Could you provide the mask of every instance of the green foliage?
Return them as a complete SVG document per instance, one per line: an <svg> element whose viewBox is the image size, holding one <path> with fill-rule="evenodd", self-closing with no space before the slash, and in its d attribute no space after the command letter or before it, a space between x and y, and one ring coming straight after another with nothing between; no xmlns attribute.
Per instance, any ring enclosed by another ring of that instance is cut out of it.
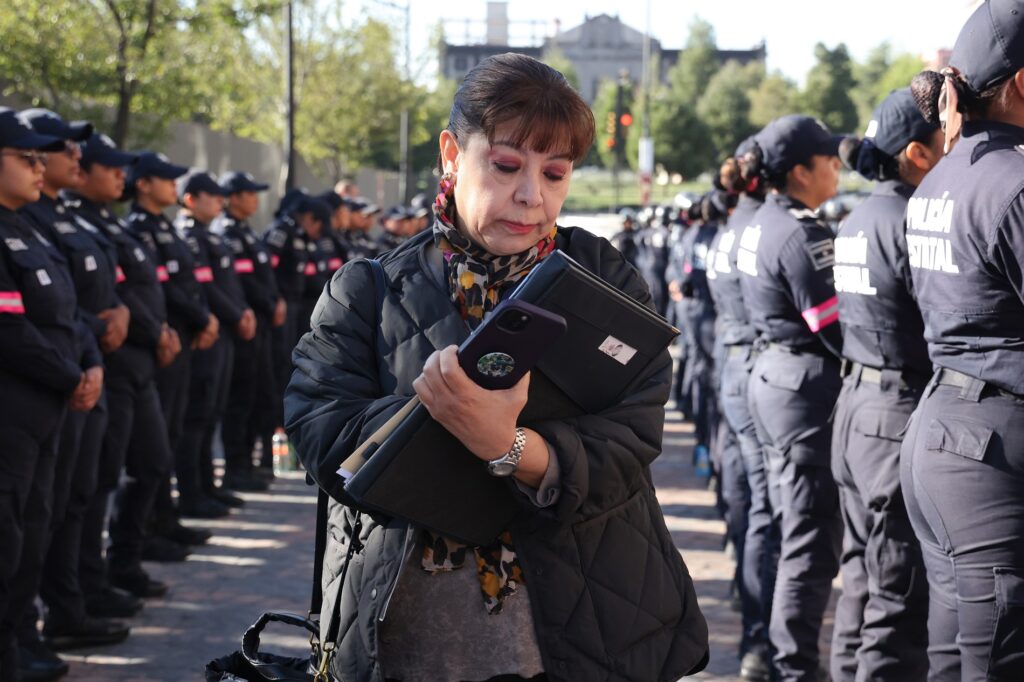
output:
<svg viewBox="0 0 1024 682"><path fill-rule="evenodd" d="M835 133L853 132L856 128L858 123L856 108L849 94L855 84L852 69L852 61L845 45L841 43L831 50L819 42L815 47L816 63L808 74L802 99L805 112L822 120Z"/></svg>
<svg viewBox="0 0 1024 682"><path fill-rule="evenodd" d="M697 106L697 113L708 129L717 158L721 159L732 154L737 145L756 130L750 119L751 102L750 93L754 92L764 77L764 67L759 63L753 63L743 66L734 61L729 61L713 76Z"/></svg>
<svg viewBox="0 0 1024 682"><path fill-rule="evenodd" d="M651 126L654 143L655 163L662 166L671 172L678 172L685 178L693 178L716 163L714 146L707 126L699 117L693 99L682 95L671 88L664 88L652 99L651 114Z"/></svg>
<svg viewBox="0 0 1024 682"><path fill-rule="evenodd" d="M578 75L574 66L558 45L547 48L542 57L542 61L562 74L574 89L579 90L579 82Z"/></svg>
<svg viewBox="0 0 1024 682"><path fill-rule="evenodd" d="M717 54L717 47L713 27L707 22L698 18L693 21L685 47L680 53L678 61L668 73L669 86L683 96L687 96L695 101L701 96L720 66Z"/></svg>
<svg viewBox="0 0 1024 682"><path fill-rule="evenodd" d="M779 72L775 72L766 76L750 94L749 124L757 131L776 118L799 111L799 92L795 84Z"/></svg>
<svg viewBox="0 0 1024 682"><path fill-rule="evenodd" d="M596 154L602 166L612 168L615 160L616 146L621 145L627 142L626 157L626 164L630 166L636 166L636 158L629 158L628 143L628 137L624 140L618 140L615 146L609 146L609 141L615 138L614 132L616 105L618 86L615 81L605 80L600 85L592 107L596 125L595 146ZM635 107L635 89L632 83L627 82L623 86L623 113L633 114ZM628 131L624 131L627 136L632 134L632 129L637 127L639 123L638 118Z"/></svg>

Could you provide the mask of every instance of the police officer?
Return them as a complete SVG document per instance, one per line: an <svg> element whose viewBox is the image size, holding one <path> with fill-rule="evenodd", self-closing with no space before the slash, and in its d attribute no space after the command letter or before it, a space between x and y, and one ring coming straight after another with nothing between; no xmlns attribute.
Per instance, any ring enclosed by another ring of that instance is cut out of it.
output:
<svg viewBox="0 0 1024 682"><path fill-rule="evenodd" d="M285 299L279 294L269 251L246 221L259 209L259 193L266 191L269 186L258 182L248 173L232 171L221 176L219 182L228 193L225 211L211 226L211 231L228 245L235 257L235 271L239 274L249 305L257 316L256 335L251 341L237 341L227 410L223 421L222 434L226 462L223 486L236 490L266 490L266 479L272 478L272 434L283 417L282 397L276 386L273 364L270 328L284 326L288 309ZM259 478L253 467L253 449L257 439L262 445L262 457Z"/></svg>
<svg viewBox="0 0 1024 682"><path fill-rule="evenodd" d="M87 512L83 528L79 574L88 613L93 616L122 616L134 614L142 605L138 598L163 596L167 591L167 585L151 578L141 565L144 540L159 486L173 465L166 423L156 385L156 367L169 365L180 350L180 339L167 322L166 304L157 269L158 265L145 246L111 210L111 203L122 196L125 184L124 167L136 162L137 156L120 151L108 137L96 133L81 145L84 183L66 198L74 211L76 224L84 228L116 263L115 280L118 296L131 310L127 341L116 351L106 356L106 374L108 421L100 457L96 493ZM103 536L110 494L118 491L109 525L110 547L103 562ZM122 466L129 475L119 487Z"/></svg>
<svg viewBox="0 0 1024 682"><path fill-rule="evenodd" d="M400 205L394 205L384 213L381 219L382 232L377 240L379 249L382 253L393 249L402 244L407 238L405 223L409 217L404 206Z"/></svg>
<svg viewBox="0 0 1024 682"><path fill-rule="evenodd" d="M845 379L833 422L833 473L839 488L845 530L841 566L843 589L836 609L831 656L832 680L924 680L927 674L926 646L927 590L920 550L908 517L899 485L899 446L908 420L931 373L921 316L914 301L904 224L908 197L942 154L942 133L937 124L928 123L919 112L908 87L891 93L874 112L864 139L849 138L840 146L844 164L870 180L879 180L871 195L843 221L836 239L835 279L842 335Z"/></svg>
<svg viewBox="0 0 1024 682"><path fill-rule="evenodd" d="M339 237L344 249L346 261L358 258L375 258L379 253L379 247L376 241L368 235L372 227L374 218L380 211L379 207L361 198L348 200L349 214L349 229L339 233Z"/></svg>
<svg viewBox="0 0 1024 682"><path fill-rule="evenodd" d="M88 412L69 411L61 433L52 502L52 532L40 580L39 593L47 607L44 634L47 644L57 650L79 646L92 646L117 643L126 638L130 630L121 622L90 618L86 612L78 575L83 517L94 494L101 447L107 421L106 402L101 394L96 406ZM123 343L128 331L129 311L115 293L116 264L90 234L74 222L74 215L58 192L76 189L84 178L78 161L82 155L78 143L92 135L92 125L85 122L66 123L52 111L34 108L18 115L39 133L64 139L65 149L50 155L44 175L44 184L39 201L21 208L22 213L38 232L58 248L68 263L75 286L80 315L86 322L100 348L106 353L115 352ZM41 651L37 642L36 623L38 616L33 607L19 637L22 642L22 666L26 664L26 648Z"/></svg>
<svg viewBox="0 0 1024 682"><path fill-rule="evenodd" d="M770 662L768 630L778 557L779 530L772 513L762 447L749 408L748 385L755 358L754 343L757 335L744 304L737 259L740 236L764 201L764 189L759 175L752 170L753 138L748 138L736 149L735 156L725 162L720 175L723 186L737 196L737 203L728 220L722 224L710 248L707 275L717 314L716 340L723 345L722 357L720 403L724 417L736 439L741 455L749 503L742 546L737 552L743 633L740 644L741 663L740 674L743 679L761 681L769 680Z"/></svg>
<svg viewBox="0 0 1024 682"><path fill-rule="evenodd" d="M344 200L331 190L317 195L313 198L327 205L331 212L329 222L325 224L317 241L317 247L326 263L329 276L341 268L347 257L342 241L338 237L346 219L347 207Z"/></svg>
<svg viewBox="0 0 1024 682"><path fill-rule="evenodd" d="M0 679L19 679L19 666L15 632L35 595L49 531L49 506L61 424L69 404L76 409L92 409L103 386L87 379L80 364L81 350L75 290L65 259L15 211L39 199L47 152L64 150L64 140L36 133L10 109L0 109L0 345L0 393L6 397L0 415L4 446L0 459L0 543L6 553L0 564Z"/></svg>
<svg viewBox="0 0 1024 682"><path fill-rule="evenodd" d="M637 260L636 225L636 221L635 212L631 209L621 209L618 215L622 218L621 230L615 233L610 239L611 243L620 251L628 262L636 267Z"/></svg>
<svg viewBox="0 0 1024 682"><path fill-rule="evenodd" d="M234 337L249 342L256 334L256 314L249 308L229 249L219 238L209 232L209 224L222 212L226 192L208 172L193 170L177 180L179 202L182 208L174 219L174 227L179 237L188 245L195 262L194 276L202 286L211 311L222 325L218 339L206 350L196 350L193 356L182 437L178 445L177 460L196 455L196 474L191 480L178 477L179 509L182 517L215 518L226 515L228 508L244 506L243 499L215 486L212 455L214 433L226 407L234 354Z"/></svg>
<svg viewBox="0 0 1024 682"><path fill-rule="evenodd" d="M300 202L295 211L296 222L312 246L306 268L302 293L298 303L298 310L295 342L310 330L310 321L316 304L333 274L329 267L329 259L338 259L333 242L324 238L330 230L332 212L330 206L325 202L313 197L306 197Z"/></svg>
<svg viewBox="0 0 1024 682"><path fill-rule="evenodd" d="M829 419L840 388L839 363L842 342L832 272L834 249L832 232L818 220L815 210L836 192L838 181L837 139L819 122L807 116L791 115L774 120L756 136L761 159L757 171L772 190L740 238L737 265L750 318L765 348L755 363L750 382L751 409L767 461L773 509L780 520L781 546L770 625L776 677L783 680L816 679L819 674L818 638L833 579L837 572L841 535L837 489L830 470L831 425Z"/></svg>
<svg viewBox="0 0 1024 682"><path fill-rule="evenodd" d="M671 244L669 239L671 218L669 207L659 206L655 210L651 223L637 235L637 268L648 283L651 291L656 312L664 317L667 313L670 300L665 273L668 265Z"/></svg>
<svg viewBox="0 0 1024 682"><path fill-rule="evenodd" d="M947 142L960 139L918 186L908 204L906 237L914 290L922 315L929 356L937 370L912 418L901 450L901 483L910 518L922 547L929 583L929 677L935 680L1024 680L1024 356L1024 69L1024 2L990 0L977 8L961 31L944 73L918 75L911 86L930 121L943 114Z"/></svg>

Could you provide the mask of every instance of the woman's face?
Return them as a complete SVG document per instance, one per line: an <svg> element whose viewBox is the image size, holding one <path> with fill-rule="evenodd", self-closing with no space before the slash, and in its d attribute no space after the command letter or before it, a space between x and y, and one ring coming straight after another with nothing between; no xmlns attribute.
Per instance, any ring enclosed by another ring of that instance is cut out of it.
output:
<svg viewBox="0 0 1024 682"><path fill-rule="evenodd" d="M0 193L0 204L11 210L15 210L26 204L38 201L43 185L43 179L46 155L36 151L11 148L0 148Z"/></svg>
<svg viewBox="0 0 1024 682"><path fill-rule="evenodd" d="M441 152L444 171L455 175L455 201L457 209L457 228L475 243L494 255L511 255L526 251L550 233L568 193L573 164L567 153L557 150L541 153L529 149L512 146L509 140L516 127L514 121L496 127L492 145L484 133L475 133L460 142L447 130L441 134Z"/></svg>
<svg viewBox="0 0 1024 682"><path fill-rule="evenodd" d="M64 151L49 154L44 177L45 184L49 190L72 189L78 188L84 179L79 163L81 153L78 143L67 141Z"/></svg>
<svg viewBox="0 0 1024 682"><path fill-rule="evenodd" d="M837 192L839 179L840 160L837 156L813 155L807 166L799 165L790 172L790 181L792 188L788 182L786 187L799 190L799 198L812 210L816 209L827 200L835 196ZM796 192L787 192L792 194Z"/></svg>
<svg viewBox="0 0 1024 682"><path fill-rule="evenodd" d="M98 163L92 163L89 168L83 172L83 183L78 191L87 198L98 203L107 203L119 199L123 194L125 182L125 173L123 168L103 165Z"/></svg>

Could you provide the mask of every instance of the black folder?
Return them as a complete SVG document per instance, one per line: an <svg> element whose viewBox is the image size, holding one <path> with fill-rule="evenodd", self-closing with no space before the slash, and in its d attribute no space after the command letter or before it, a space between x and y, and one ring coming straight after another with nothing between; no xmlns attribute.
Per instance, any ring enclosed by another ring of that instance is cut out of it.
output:
<svg viewBox="0 0 1024 682"><path fill-rule="evenodd" d="M519 420L520 425L599 412L615 404L680 332L646 307L600 279L558 250L531 271L511 296L564 316L568 331L542 355L532 373L528 402ZM522 503L515 499L514 482L488 475L485 464L428 415L427 410L415 400L374 434L343 463L339 473L348 478L345 490L357 507L405 520L473 546L489 544L507 527Z"/></svg>

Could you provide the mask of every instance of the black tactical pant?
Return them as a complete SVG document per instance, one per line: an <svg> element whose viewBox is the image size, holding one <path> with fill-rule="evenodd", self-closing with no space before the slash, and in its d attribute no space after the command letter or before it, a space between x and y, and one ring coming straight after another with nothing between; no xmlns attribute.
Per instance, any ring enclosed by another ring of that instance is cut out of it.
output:
<svg viewBox="0 0 1024 682"><path fill-rule="evenodd" d="M215 487L215 481L213 461L213 444L217 428L222 422L227 407L234 363L235 337L222 337L210 350L210 355L204 360L212 371L212 380L208 387L214 397L210 411L205 420L205 431L202 435L199 447L199 482L203 491L212 491Z"/></svg>
<svg viewBox="0 0 1024 682"><path fill-rule="evenodd" d="M686 362L683 383L684 389L690 397L690 411L695 427L695 438L698 444L709 446L714 438L715 424L714 355L714 312L711 304L687 298L677 307L683 314L683 335L686 346Z"/></svg>
<svg viewBox="0 0 1024 682"><path fill-rule="evenodd" d="M173 469L178 482L179 492L183 491L184 499L196 499L199 473L199 450L180 447L184 435L185 419L190 397L191 368L194 351L191 347L192 337L182 330L178 330L183 348L171 364L157 371L156 383L167 429L168 440L173 456ZM158 531L172 526L177 522L178 514L172 502L170 472L160 484L154 504L153 520Z"/></svg>
<svg viewBox="0 0 1024 682"><path fill-rule="evenodd" d="M274 429L283 418L282 397L277 391L272 353L270 318L259 316L256 336L248 342L237 341L227 409L225 413L222 430L227 472L236 475L251 472L253 446L258 438L263 444L264 465L272 466L271 439Z"/></svg>
<svg viewBox="0 0 1024 682"><path fill-rule="evenodd" d="M53 531L41 578L40 595L48 610L47 624L58 628L80 623L86 616L84 599L79 579L80 550L85 516L95 495L101 450L108 419L106 392L89 413L70 412L62 432L54 490Z"/></svg>
<svg viewBox="0 0 1024 682"><path fill-rule="evenodd" d="M776 677L781 680L816 680L819 668L818 641L824 613L831 593L831 582L837 573L842 533L837 490L830 468L832 431L830 417L841 386L838 360L812 354L788 352L773 345L758 357L751 376L750 389L751 410L766 458L772 507L781 528L781 546L770 623L770 638L775 651L773 661Z"/></svg>
<svg viewBox="0 0 1024 682"><path fill-rule="evenodd" d="M8 418L0 411L0 431L3 435L3 447L0 451L0 546L4 554L0 561L0 674L13 676L13 670L16 665L14 649L15 635L36 595L50 530L54 475L61 425L66 413L62 397L56 395L38 407L31 424ZM18 400L21 396L16 394L4 396L9 400Z"/></svg>
<svg viewBox="0 0 1024 682"><path fill-rule="evenodd" d="M901 482L911 522L921 544L929 581L928 651L930 680L1024 680L1024 399L1003 395L978 380L969 380L966 387L938 385L938 375L925 390L923 398L910 423L901 452Z"/></svg>
<svg viewBox="0 0 1024 682"><path fill-rule="evenodd" d="M920 549L910 524L899 483L899 450L906 424L920 397L922 381L911 387L893 370L883 370L880 384L861 379L861 368L855 364L853 373L846 378L836 408L833 431L832 470L839 487L844 536L841 570L843 589L836 608L831 654L831 675L834 682L883 680L904 681L924 680L927 673L927 584Z"/></svg>
<svg viewBox="0 0 1024 682"><path fill-rule="evenodd" d="M740 594L743 601L743 635L741 641L741 654L753 651L767 657L769 646L768 630L779 550L779 528L773 516L769 497L763 450L758 439L748 400L748 384L753 363L752 348L748 346L734 346L726 349L721 378L721 404L724 416L738 443L744 486L747 490L748 502L742 555L738 553Z"/></svg>
<svg viewBox="0 0 1024 682"><path fill-rule="evenodd" d="M104 446L112 451L109 458L105 457L98 480L97 497L104 497L116 489L114 512L109 525L111 544L107 555L109 570L116 573L132 570L140 565L143 542L159 488L169 474L174 461L155 380L118 372L111 375L108 382L108 403L109 421ZM122 463L128 476L119 488L118 483Z"/></svg>

